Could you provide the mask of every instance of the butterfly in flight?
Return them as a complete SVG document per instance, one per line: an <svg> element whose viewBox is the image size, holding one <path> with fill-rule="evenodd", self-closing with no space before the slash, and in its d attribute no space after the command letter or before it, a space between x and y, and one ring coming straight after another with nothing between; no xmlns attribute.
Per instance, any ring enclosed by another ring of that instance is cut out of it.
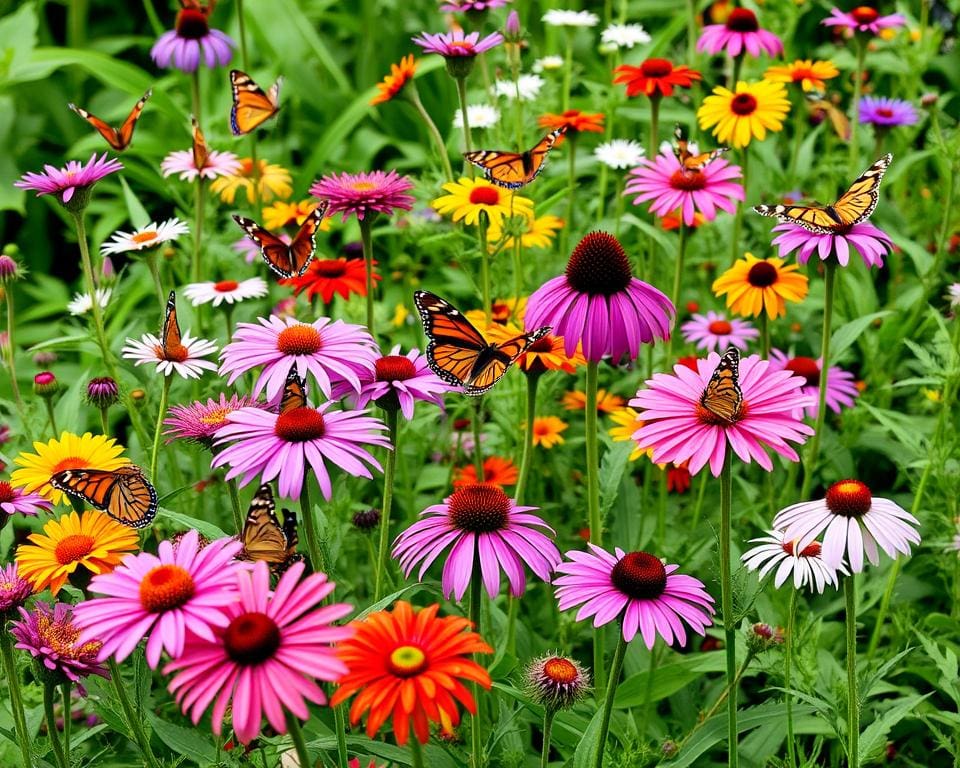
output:
<svg viewBox="0 0 960 768"><path fill-rule="evenodd" d="M262 258L275 273L284 278L302 275L314 257L316 248L316 236L328 207L327 201L322 201L307 217L289 245L277 236L250 219L235 215L234 219L252 241L259 247Z"/></svg>
<svg viewBox="0 0 960 768"><path fill-rule="evenodd" d="M759 205L754 207L754 211L765 216L777 217L781 222L793 223L813 233L820 234L833 234L845 232L855 225L864 221L872 214L878 202L880 185L884 174L892 161L892 154L888 153L878 160L859 176L841 196L831 205L820 206L788 205Z"/></svg>
<svg viewBox="0 0 960 768"><path fill-rule="evenodd" d="M532 333L520 335L499 343L489 342L457 309L437 295L424 291L415 291L414 298L429 343L426 352L429 366L444 382L462 387L466 395L476 396L484 394L501 378L512 363L534 343L549 332L550 327L542 327Z"/></svg>
<svg viewBox="0 0 960 768"><path fill-rule="evenodd" d="M149 89L137 102L119 128L114 128L104 121L85 110L70 103L68 107L95 128L114 150L119 152L124 150L130 145L137 122L140 117L146 102L152 94L152 89Z"/></svg>
<svg viewBox="0 0 960 768"><path fill-rule="evenodd" d="M199 172L206 166L209 155L209 151L203 134L195 117L191 115L192 131L192 153L194 168Z"/></svg>
<svg viewBox="0 0 960 768"><path fill-rule="evenodd" d="M492 150L481 150L464 153L465 160L484 170L484 177L493 184L510 189L518 189L533 181L541 172L545 166L548 153L566 131L566 127L561 127L549 133L530 150L520 153Z"/></svg>
<svg viewBox="0 0 960 768"><path fill-rule="evenodd" d="M708 383L700 399L700 405L715 416L727 423L731 423L739 417L743 400L742 390L739 385L739 370L740 354L736 347L730 347L721 358Z"/></svg>
<svg viewBox="0 0 960 768"><path fill-rule="evenodd" d="M673 148L674 154L685 171L700 172L708 165L730 149L726 147L720 147L706 153L698 153L695 146L688 141L688 135L680 123L676 123L674 134L675 142Z"/></svg>
<svg viewBox="0 0 960 768"><path fill-rule="evenodd" d="M296 515L287 509L282 510L283 522L278 521L273 493L269 484L264 484L259 487L250 504L240 537L243 549L238 557L244 561L265 561L275 574L280 574L292 564L303 558L297 553L298 539L296 524Z"/></svg>
<svg viewBox="0 0 960 768"><path fill-rule="evenodd" d="M129 527L142 528L150 524L156 515L158 504L156 489L148 482L140 468L134 465L127 465L111 471L95 469L67 469L52 475L50 482L53 487L73 497L79 498L97 509L105 512L113 519Z"/></svg>
<svg viewBox="0 0 960 768"><path fill-rule="evenodd" d="M244 72L233 69L230 73L233 100L230 118L231 131L236 136L241 136L254 130L266 121L276 115L279 110L279 93L283 78L279 77L266 93Z"/></svg>

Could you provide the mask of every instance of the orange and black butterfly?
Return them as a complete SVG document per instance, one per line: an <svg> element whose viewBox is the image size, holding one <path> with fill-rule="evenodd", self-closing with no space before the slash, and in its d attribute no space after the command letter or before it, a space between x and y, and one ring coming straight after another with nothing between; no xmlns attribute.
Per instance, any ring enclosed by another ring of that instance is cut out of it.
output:
<svg viewBox="0 0 960 768"><path fill-rule="evenodd" d="M177 354L183 351L182 337L177 315L175 291L171 291L168 297L160 339L165 359L176 359Z"/></svg>
<svg viewBox="0 0 960 768"><path fill-rule="evenodd" d="M560 136L565 133L567 127L561 127L548 134L535 146L530 150L520 153L492 150L481 150L464 153L465 160L484 170L485 178L494 184L509 189L518 189L533 181L541 172L545 166L547 155L557 142Z"/></svg>
<svg viewBox="0 0 960 768"><path fill-rule="evenodd" d="M152 89L148 89L144 95L139 99L127 117L119 128L114 128L104 121L85 110L70 103L68 107L95 128L115 151L123 151L130 145L137 122L140 117L146 102L152 94Z"/></svg>
<svg viewBox="0 0 960 768"><path fill-rule="evenodd" d="M233 69L230 73L233 101L230 118L231 130L235 136L241 136L254 130L267 120L276 115L279 110L279 93L282 82L281 76L266 93L244 72Z"/></svg>
<svg viewBox="0 0 960 768"><path fill-rule="evenodd" d="M739 416L743 400L742 390L739 385L739 368L740 354L736 347L731 347L725 352L713 373L700 399L700 405L708 411L726 422L732 422Z"/></svg>
<svg viewBox="0 0 960 768"><path fill-rule="evenodd" d="M81 499L97 509L106 512L110 517L123 524L135 528L143 528L151 523L157 513L158 499L155 488L147 481L140 468L134 465L127 465L111 471L94 469L66 469L52 476L50 482L53 487L71 496Z"/></svg>
<svg viewBox="0 0 960 768"><path fill-rule="evenodd" d="M700 172L708 165L730 149L726 147L720 147L709 152L701 153L695 151L695 147L692 148L685 130L680 124L676 122L674 134L675 140L673 150L676 157L686 171Z"/></svg>
<svg viewBox="0 0 960 768"><path fill-rule="evenodd" d="M288 374L280 401L279 413L283 414L298 408L307 407L306 387L306 383L305 379L299 377L296 365L293 365Z"/></svg>
<svg viewBox="0 0 960 768"><path fill-rule="evenodd" d="M244 561L265 561L274 573L280 574L293 563L303 558L297 553L298 539L295 514L284 508L282 525L277 517L274 497L269 484L262 484L252 499L240 537L243 549L238 557Z"/></svg>
<svg viewBox="0 0 960 768"><path fill-rule="evenodd" d="M457 309L437 295L424 291L415 291L414 298L429 343L426 352L429 366L444 382L462 387L466 395L476 396L484 394L500 379L512 363L536 341L548 333L550 327L542 327L532 333L520 335L500 343L489 342Z"/></svg>
<svg viewBox="0 0 960 768"><path fill-rule="evenodd" d="M191 115L191 120L193 132L192 143L192 153L195 170L201 171L205 166L209 156L209 151L203 134L195 117Z"/></svg>
<svg viewBox="0 0 960 768"><path fill-rule="evenodd" d="M275 273L284 278L302 275L314 257L316 248L316 236L329 204L323 200L307 217L289 245L278 237L250 219L235 215L234 219L259 248L262 258Z"/></svg>

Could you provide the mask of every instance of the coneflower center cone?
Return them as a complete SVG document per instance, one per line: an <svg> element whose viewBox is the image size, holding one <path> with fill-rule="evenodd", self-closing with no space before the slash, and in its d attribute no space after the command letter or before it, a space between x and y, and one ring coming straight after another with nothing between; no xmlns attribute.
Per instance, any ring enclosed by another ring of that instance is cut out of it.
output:
<svg viewBox="0 0 960 768"><path fill-rule="evenodd" d="M225 630L223 638L225 651L231 660L242 666L251 666L259 664L272 657L281 644L281 637L279 628L272 618L261 612L246 612L234 618Z"/></svg>
<svg viewBox="0 0 960 768"><path fill-rule="evenodd" d="M609 296L625 291L633 277L628 257L619 241L614 236L604 232L590 232L582 239L572 252L565 272L568 284L576 291L593 295Z"/></svg>
<svg viewBox="0 0 960 768"><path fill-rule="evenodd" d="M465 485L456 491L449 497L448 510L450 521L459 529L473 533L486 533L502 529L508 520L510 505L510 499L502 489L493 486L482 484Z"/></svg>
<svg viewBox="0 0 960 768"><path fill-rule="evenodd" d="M207 13L201 10L190 8L182 8L176 17L175 28L178 36L182 38L196 40L206 37L209 32L209 27Z"/></svg>
<svg viewBox="0 0 960 768"><path fill-rule="evenodd" d="M660 596L665 589L667 576L664 565L659 558L645 552L630 552L617 562L611 573L611 580L614 586L621 592L634 599L654 599Z"/></svg>
<svg viewBox="0 0 960 768"><path fill-rule="evenodd" d="M742 33L755 32L759 30L759 25L755 14L748 9L739 7L732 10L726 22L726 28L729 30Z"/></svg>
<svg viewBox="0 0 960 768"><path fill-rule="evenodd" d="M834 483L827 491L825 499L827 507L833 514L848 517L860 517L871 509L872 496L868 487L860 481L853 479L846 479Z"/></svg>
<svg viewBox="0 0 960 768"><path fill-rule="evenodd" d="M761 261L752 265L747 275L748 282L754 287L768 287L776 282L778 277L778 273L776 267L765 261Z"/></svg>
<svg viewBox="0 0 960 768"><path fill-rule="evenodd" d="M784 541L781 546L785 553L792 556L807 557L815 557L820 555L821 551L821 544L815 541L810 543L800 551L795 551L796 541L789 542Z"/></svg>
<svg viewBox="0 0 960 768"><path fill-rule="evenodd" d="M301 442L307 442L322 437L325 433L325 427L323 415L315 409L308 407L299 407L291 410L278 416L274 429L276 436L288 442L296 443Z"/></svg>
<svg viewBox="0 0 960 768"><path fill-rule="evenodd" d="M195 583L190 573L180 566L169 564L164 564L151 569L142 580L139 589L141 604L146 611L153 613L159 613L180 607L192 598L195 592Z"/></svg>
<svg viewBox="0 0 960 768"><path fill-rule="evenodd" d="M665 59L657 58L651 58L642 62L640 69L644 76L650 78L660 78L665 77L671 74L673 70L673 66L671 62Z"/></svg>
<svg viewBox="0 0 960 768"><path fill-rule="evenodd" d="M858 6L851 11L851 15L859 24L869 24L875 22L879 17L879 13L875 8L868 6Z"/></svg>
<svg viewBox="0 0 960 768"><path fill-rule="evenodd" d="M755 97L748 93L737 93L731 101L730 107L732 112L739 116L748 116L754 113L757 109L758 103Z"/></svg>
<svg viewBox="0 0 960 768"><path fill-rule="evenodd" d="M818 362L812 358L800 356L791 359L786 363L785 368L798 376L805 378L806 382L808 386L819 386L820 366Z"/></svg>
<svg viewBox="0 0 960 768"><path fill-rule="evenodd" d="M716 321L712 321L708 326L708 331L712 334L722 336L729 335L732 331L732 325L730 322L723 320L718 320Z"/></svg>
<svg viewBox="0 0 960 768"><path fill-rule="evenodd" d="M280 332L277 338L277 349L284 354L294 356L315 354L322 347L322 338L320 333L315 327L305 324L297 324L286 328Z"/></svg>

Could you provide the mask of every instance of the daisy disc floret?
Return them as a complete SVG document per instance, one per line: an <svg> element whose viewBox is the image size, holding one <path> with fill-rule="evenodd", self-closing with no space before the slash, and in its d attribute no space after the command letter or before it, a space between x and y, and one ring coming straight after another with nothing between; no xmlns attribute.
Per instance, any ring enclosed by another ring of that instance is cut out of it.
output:
<svg viewBox="0 0 960 768"><path fill-rule="evenodd" d="M799 549L796 541L785 540L783 531L771 530L762 537L751 539L757 546L751 548L742 555L741 559L748 571L759 571L758 576L761 579L774 572L774 586L779 589L789 579L796 590L806 588L821 594L827 585L839 588L838 570L840 575L846 575L847 571L842 563L837 567L829 567L821 557L821 543L814 541Z"/></svg>

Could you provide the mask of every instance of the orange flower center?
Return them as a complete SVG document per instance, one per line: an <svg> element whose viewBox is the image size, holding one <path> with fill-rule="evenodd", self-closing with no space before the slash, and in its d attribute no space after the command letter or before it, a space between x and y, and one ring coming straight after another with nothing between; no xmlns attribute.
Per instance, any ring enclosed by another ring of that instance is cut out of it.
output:
<svg viewBox="0 0 960 768"><path fill-rule="evenodd" d="M90 467L89 462L85 459L78 457L72 456L63 459L51 468L50 473L51 477L66 469L86 469Z"/></svg>
<svg viewBox="0 0 960 768"><path fill-rule="evenodd" d="M660 596L666 588L667 575L663 563L656 557L645 552L630 552L617 562L611 573L611 580L614 587L631 598L638 600L652 600Z"/></svg>
<svg viewBox="0 0 960 768"><path fill-rule="evenodd" d="M297 356L315 354L322 347L322 338L320 333L314 326L305 324L296 324L281 331L277 339L277 349L285 355Z"/></svg>
<svg viewBox="0 0 960 768"><path fill-rule="evenodd" d="M833 484L827 491L825 500L828 508L833 514L848 517L859 517L871 509L872 496L868 487L860 481L852 479L846 479Z"/></svg>
<svg viewBox="0 0 960 768"><path fill-rule="evenodd" d="M533 427L535 435L540 436L545 436L551 434L553 430L551 429L550 425L542 422L535 422Z"/></svg>
<svg viewBox="0 0 960 768"><path fill-rule="evenodd" d="M760 28L755 14L751 11L747 9L738 7L732 10L726 22L726 28L732 31L744 33L755 32Z"/></svg>
<svg viewBox="0 0 960 768"><path fill-rule="evenodd" d="M190 573L180 566L169 564L164 564L151 569L146 575L141 582L139 591L141 604L145 610L151 613L160 613L181 607L191 599L195 592L195 583Z"/></svg>
<svg viewBox="0 0 960 768"><path fill-rule="evenodd" d="M230 280L216 282L213 287L215 291L223 293L231 292L237 289L240 284L236 281Z"/></svg>
<svg viewBox="0 0 960 768"><path fill-rule="evenodd" d="M307 442L322 437L325 433L325 426L322 414L315 409L308 407L300 407L279 415L274 429L276 436L288 442L294 443Z"/></svg>
<svg viewBox="0 0 960 768"><path fill-rule="evenodd" d="M403 381L412 378L416 376L416 368L413 362L407 357L398 355L389 355L378 359L375 363L375 375L377 381Z"/></svg>
<svg viewBox="0 0 960 768"><path fill-rule="evenodd" d="M851 11L851 15L859 24L870 24L876 21L879 17L879 12L874 8L867 6L858 6Z"/></svg>
<svg viewBox="0 0 960 768"><path fill-rule="evenodd" d="M16 495L10 483L5 481L0 481L0 503L8 503L13 501L16 497Z"/></svg>
<svg viewBox="0 0 960 768"><path fill-rule="evenodd" d="M730 106L733 113L739 116L748 116L752 114L756 111L758 104L756 98L752 95L748 93L738 93L733 98Z"/></svg>
<svg viewBox="0 0 960 768"><path fill-rule="evenodd" d="M803 549L798 552L794 552L796 542L788 542L784 541L782 545L784 552L791 556L795 555L801 557L815 557L820 555L821 551L821 544L815 541L810 543Z"/></svg>
<svg viewBox="0 0 960 768"><path fill-rule="evenodd" d="M157 231L147 231L135 234L130 238L134 243L141 244L157 239L158 235Z"/></svg>
<svg viewBox="0 0 960 768"><path fill-rule="evenodd" d="M418 647L411 645L404 645L396 648L389 656L388 667L393 674L399 677L406 678L415 676L423 672L427 666L426 654Z"/></svg>
<svg viewBox="0 0 960 768"><path fill-rule="evenodd" d="M457 528L470 533L485 533L502 529L508 521L510 508L510 499L502 489L486 484L464 485L450 496L447 504L450 522Z"/></svg>
<svg viewBox="0 0 960 768"><path fill-rule="evenodd" d="M640 67L643 76L650 78L662 78L671 74L673 70L672 63L666 59L658 58L651 58L643 61Z"/></svg>
<svg viewBox="0 0 960 768"><path fill-rule="evenodd" d="M189 351L183 344L175 344L165 349L162 345L157 345L153 348L158 359L176 362L183 362L189 358Z"/></svg>
<svg viewBox="0 0 960 768"><path fill-rule="evenodd" d="M206 415L199 418L200 422L206 425L223 425L226 421L226 416L234 410L230 408L217 408Z"/></svg>
<svg viewBox="0 0 960 768"><path fill-rule="evenodd" d="M94 547L95 541L93 537L83 534L73 534L67 536L57 543L54 553L57 560L61 565L67 565L80 560L90 554Z"/></svg>
<svg viewBox="0 0 960 768"><path fill-rule="evenodd" d="M753 287L762 288L772 285L777 281L778 276L778 272L775 266L766 261L759 261L751 266L747 275L747 280Z"/></svg>
<svg viewBox="0 0 960 768"><path fill-rule="evenodd" d="M465 40L459 41L452 41L447 44L451 47L470 49L474 48L473 44Z"/></svg>
<svg viewBox="0 0 960 768"><path fill-rule="evenodd" d="M674 189L690 192L702 190L707 186L706 176L702 172L696 171L690 172L682 169L676 171L672 174L669 182L670 186Z"/></svg>
<svg viewBox="0 0 960 768"><path fill-rule="evenodd" d="M793 82L796 83L808 79L817 79L812 69L808 67L800 66L802 67L795 67L791 73Z"/></svg>
<svg viewBox="0 0 960 768"><path fill-rule="evenodd" d="M346 265L345 260L338 259L323 260L315 261L312 271L320 276L328 278L337 278L343 276L346 272Z"/></svg>
<svg viewBox="0 0 960 768"><path fill-rule="evenodd" d="M553 657L545 662L543 668L543 673L552 682L560 684L571 684L577 681L579 675L576 666L568 659L557 657Z"/></svg>
<svg viewBox="0 0 960 768"><path fill-rule="evenodd" d="M498 204L500 200L498 189L488 186L476 186L471 191L469 197L470 203L476 205L484 205L493 206Z"/></svg>
<svg viewBox="0 0 960 768"><path fill-rule="evenodd" d="M255 666L271 658L280 646L281 638L279 627L273 619L261 612L246 612L233 619L223 634L224 649L231 660L242 666Z"/></svg>
<svg viewBox="0 0 960 768"><path fill-rule="evenodd" d="M42 614L37 620L37 633L40 639L40 644L49 648L58 656L65 660L71 660L95 655L103 645L100 641L91 641L80 646L76 645L78 639L80 635L80 629L70 621L52 621L51 617Z"/></svg>
<svg viewBox="0 0 960 768"><path fill-rule="evenodd" d="M720 336L730 335L733 329L730 322L723 320L717 320L710 323L707 330L712 334Z"/></svg>
<svg viewBox="0 0 960 768"><path fill-rule="evenodd" d="M796 357L791 359L786 363L785 368L796 375L804 378L808 386L818 386L821 369L819 363L814 359L807 357Z"/></svg>

